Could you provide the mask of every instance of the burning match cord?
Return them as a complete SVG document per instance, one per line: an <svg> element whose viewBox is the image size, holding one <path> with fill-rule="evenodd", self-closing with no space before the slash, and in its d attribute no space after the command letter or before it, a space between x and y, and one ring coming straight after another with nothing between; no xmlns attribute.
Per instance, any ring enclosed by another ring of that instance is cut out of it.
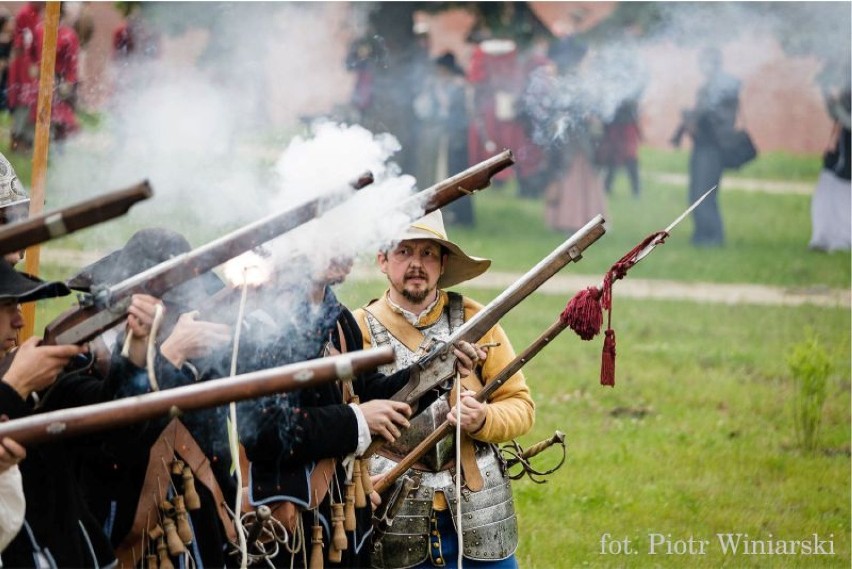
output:
<svg viewBox="0 0 852 569"><path fill-rule="evenodd" d="M156 377L155 366L155 359L157 350L156 341L158 334L164 315L163 305L159 303L155 305L155 313L149 334L146 357L146 365L148 373L149 381L152 391L159 391L158 381Z"/></svg>
<svg viewBox="0 0 852 569"><path fill-rule="evenodd" d="M156 376L154 363L156 352L156 339L164 314L162 304L155 305L155 313L149 333L148 338L146 354L146 366L148 374L149 384L152 391L160 391ZM130 344L133 335L132 331L128 331L125 337L121 352L122 357L129 358L130 354Z"/></svg>
<svg viewBox="0 0 852 569"><path fill-rule="evenodd" d="M241 516L242 508L242 474L240 465L239 446L239 441L237 424L236 403L232 401L229 405L229 416L230 420L229 431L230 446L232 462L235 466L235 471L237 486L236 498L234 511L235 524L238 537L239 548L241 555L241 568L245 569L247 565L248 549ZM230 374L233 378L236 374L237 360L239 349L240 334L243 320L248 288L246 273L248 269L244 268L242 288L238 313L235 330Z"/></svg>

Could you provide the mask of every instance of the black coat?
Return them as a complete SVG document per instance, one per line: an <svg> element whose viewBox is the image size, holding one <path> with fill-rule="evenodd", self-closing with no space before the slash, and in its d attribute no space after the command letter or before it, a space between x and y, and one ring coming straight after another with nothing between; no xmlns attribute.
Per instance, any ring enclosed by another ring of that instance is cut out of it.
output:
<svg viewBox="0 0 852 569"><path fill-rule="evenodd" d="M28 446L26 458L20 463L26 506L25 526L0 556L4 567L36 567L35 557L40 553L59 567L86 567L105 566L113 562L114 558L111 547L99 524L88 508L76 475L77 466L90 454L99 437L91 436L70 438L60 442ZM38 413L100 402L110 399L114 385L87 371L68 371L60 377L44 399ZM22 418L34 414L34 397L24 401L13 388L0 380L0 410L11 419Z"/></svg>
<svg viewBox="0 0 852 569"><path fill-rule="evenodd" d="M296 399L291 397L290 405L268 405L259 414L265 421L254 426L253 435L241 437L251 466L250 500L253 505L267 504L271 506L283 500L306 506L311 500L310 473L318 461L325 458L341 459L355 451L358 443L358 426L355 412L343 401L340 384L330 383L314 388L300 391ZM348 549L343 552L340 564L328 561L331 525L331 502L342 503L346 474L338 459L329 492L321 502L316 512L303 510L303 524L306 534L306 547L310 547L311 527L317 519L323 527L324 561L328 567L370 567L372 515L370 506L356 510L356 530L347 534ZM326 341L330 341L339 352L345 343L347 351L361 350L363 343L361 332L351 312L340 304L328 289L318 316L310 330L303 331L303 337L312 341L307 348L319 357ZM352 386L360 401L389 398L403 387L410 376L406 369L389 376L376 372L362 374L353 379ZM295 421L294 439L284 440L276 426ZM290 567L291 555L281 552L273 561L276 567ZM295 566L302 566L302 554L296 554L293 559Z"/></svg>

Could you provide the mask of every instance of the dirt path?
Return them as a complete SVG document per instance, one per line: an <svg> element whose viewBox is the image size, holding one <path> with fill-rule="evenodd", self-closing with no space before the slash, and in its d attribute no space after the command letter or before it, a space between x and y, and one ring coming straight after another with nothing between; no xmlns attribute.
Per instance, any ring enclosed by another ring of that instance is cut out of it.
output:
<svg viewBox="0 0 852 569"><path fill-rule="evenodd" d="M681 300L705 303L796 306L806 304L831 307L852 307L852 293L848 290L817 287L797 289L748 284L688 283L664 280L636 279L628 277L614 284L616 294L622 298L644 298L666 300ZM601 277L586 275L555 275L538 290L543 293L563 295L568 300L576 291L589 286L599 286ZM494 272L489 273L469 282L465 286L484 288L505 288L511 285L520 275Z"/></svg>
<svg viewBox="0 0 852 569"><path fill-rule="evenodd" d="M617 295L622 298L642 298L666 300L680 300L707 303L787 306L812 305L842 308L852 307L852 291L819 286L804 288L789 288L749 284L688 283L665 280L637 279L628 277L615 283ZM564 296L566 301L578 291L589 286L601 285L601 275L557 274L540 287L539 293ZM519 278L519 274L490 271L480 277L465 283L465 287L479 288L506 289ZM364 280L377 278L376 268L356 266L349 278Z"/></svg>
<svg viewBox="0 0 852 569"><path fill-rule="evenodd" d="M811 183L767 180L743 178L725 175L720 184L723 190L757 192L773 194L785 194L812 195L816 182ZM679 173L651 173L647 176L652 181L680 186L684 188L688 187L688 175Z"/></svg>

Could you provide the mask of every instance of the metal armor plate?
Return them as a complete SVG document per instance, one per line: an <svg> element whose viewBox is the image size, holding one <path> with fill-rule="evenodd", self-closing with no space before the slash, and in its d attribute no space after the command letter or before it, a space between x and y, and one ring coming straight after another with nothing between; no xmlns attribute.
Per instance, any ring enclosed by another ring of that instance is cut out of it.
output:
<svg viewBox="0 0 852 569"><path fill-rule="evenodd" d="M503 559L513 554L518 546L518 530L512 495L510 480L506 477L494 446L476 444L477 463L483 476L484 486L480 492L472 492L463 487L461 501L464 556L470 559L492 561ZM391 527L374 550L372 565L377 568L393 567L400 568L411 567L425 561L428 556L428 535L434 491L443 491L447 499L455 527L459 526L456 516L457 500L454 481L455 468L436 472L417 472L421 477L421 485L405 502ZM371 461L372 474L386 472L396 464L393 460L375 455Z"/></svg>
<svg viewBox="0 0 852 569"><path fill-rule="evenodd" d="M421 413L411 420L409 428L403 430L401 436L392 443L385 443L382 452L400 459L407 455L421 442L445 422L450 409L446 397L440 397ZM418 467L418 471L421 467L433 471L439 471L455 457L455 434L449 434L440 441L421 458Z"/></svg>

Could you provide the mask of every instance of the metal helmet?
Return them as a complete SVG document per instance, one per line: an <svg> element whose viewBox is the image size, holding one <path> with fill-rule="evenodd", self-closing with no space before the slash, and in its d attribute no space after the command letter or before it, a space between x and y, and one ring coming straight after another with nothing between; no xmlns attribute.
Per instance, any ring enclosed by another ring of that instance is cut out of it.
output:
<svg viewBox="0 0 852 569"><path fill-rule="evenodd" d="M30 198L20 181L12 165L4 155L0 154L0 224L8 223L20 220L26 218L28 214Z"/></svg>

